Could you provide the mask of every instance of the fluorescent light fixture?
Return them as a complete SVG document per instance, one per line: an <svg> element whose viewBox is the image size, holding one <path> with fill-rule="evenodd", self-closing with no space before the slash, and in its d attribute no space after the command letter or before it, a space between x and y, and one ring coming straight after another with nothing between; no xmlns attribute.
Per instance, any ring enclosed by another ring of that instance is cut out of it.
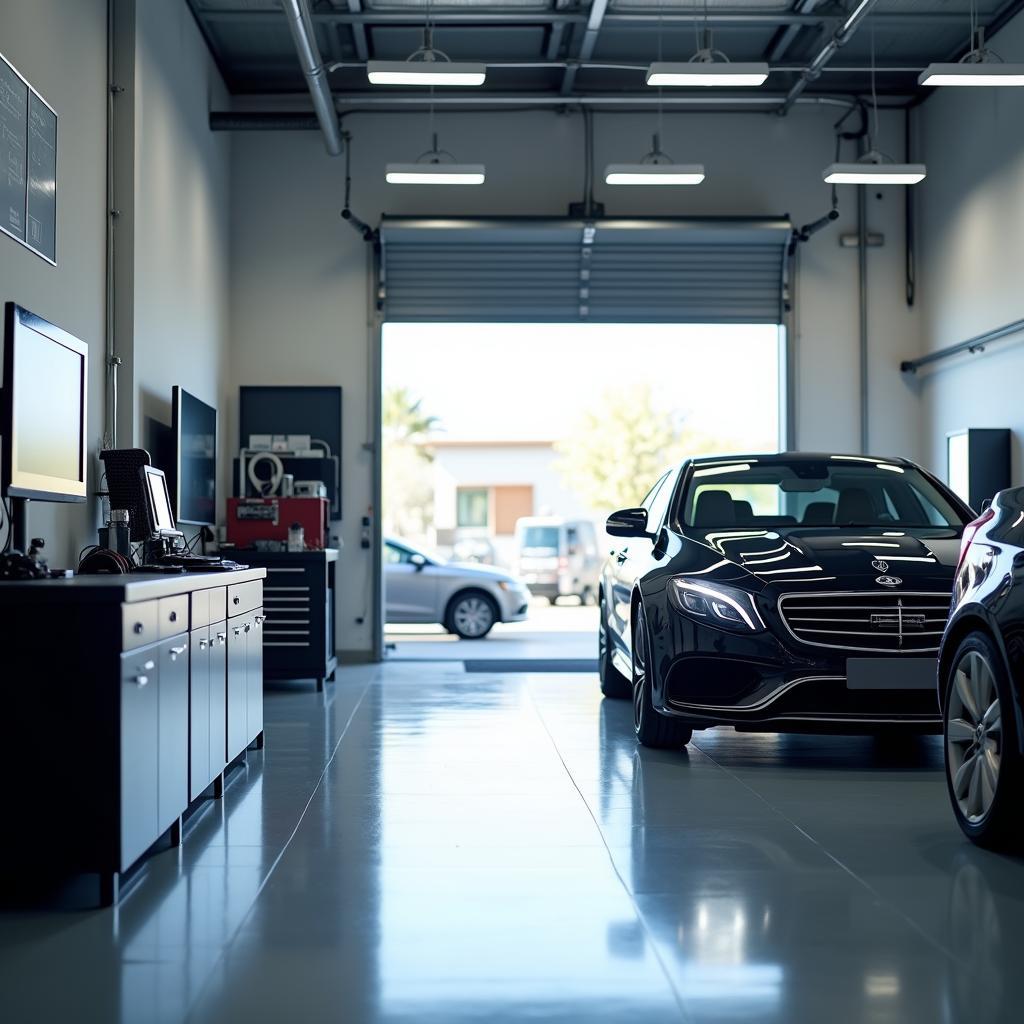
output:
<svg viewBox="0 0 1024 1024"><path fill-rule="evenodd" d="M425 60L391 61L372 60L367 62L367 76L370 83L376 85L411 86L479 86L485 83L486 65L481 63L455 62L444 60Z"/></svg>
<svg viewBox="0 0 1024 1024"><path fill-rule="evenodd" d="M638 164L609 164L605 170L605 182L610 185L663 186L699 185L705 178L704 165L698 165L640 163Z"/></svg>
<svg viewBox="0 0 1024 1024"><path fill-rule="evenodd" d="M832 184L891 185L909 185L918 183L926 177L926 166L922 164L905 164L861 162L835 163L825 168L823 174L824 182Z"/></svg>
<svg viewBox="0 0 1024 1024"><path fill-rule="evenodd" d="M924 86L1001 87L1017 87L1024 86L1024 64L994 62L932 63L919 75L918 84Z"/></svg>
<svg viewBox="0 0 1024 1024"><path fill-rule="evenodd" d="M646 82L651 87L672 86L737 87L762 85L769 75L769 64L762 62L692 61L688 62L656 62L651 64L647 72Z"/></svg>
<svg viewBox="0 0 1024 1024"><path fill-rule="evenodd" d="M427 163L391 163L386 166L386 181L390 184L423 185L482 185L485 180L485 164Z"/></svg>

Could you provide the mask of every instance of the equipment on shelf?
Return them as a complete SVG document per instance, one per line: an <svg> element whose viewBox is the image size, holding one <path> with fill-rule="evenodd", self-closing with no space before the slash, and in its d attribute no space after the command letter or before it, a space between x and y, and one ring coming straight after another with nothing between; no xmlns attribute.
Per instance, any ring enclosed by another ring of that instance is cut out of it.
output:
<svg viewBox="0 0 1024 1024"><path fill-rule="evenodd" d="M326 498L301 498L269 497L265 498L232 498L228 500L227 541L238 548L251 547L258 541L287 541L290 527L295 523L303 529L306 547L312 551L327 547L329 504Z"/></svg>
<svg viewBox="0 0 1024 1024"><path fill-rule="evenodd" d="M122 575L136 571L135 566L130 558L115 550L105 547L95 547L88 549L80 561L77 570L79 575L105 574L110 575Z"/></svg>
<svg viewBox="0 0 1024 1024"><path fill-rule="evenodd" d="M34 558L19 551L14 550L0 556L0 580L21 580L44 579L48 578L49 574L45 566Z"/></svg>
<svg viewBox="0 0 1024 1024"><path fill-rule="evenodd" d="M5 305L0 428L0 495L11 499L11 545L20 552L27 548L27 502L32 499L50 502L85 502L87 493L87 420L88 344L10 301Z"/></svg>
<svg viewBox="0 0 1024 1024"><path fill-rule="evenodd" d="M105 526L99 529L99 550L111 550L131 560L132 556L130 529L130 515L127 509L111 509Z"/></svg>
<svg viewBox="0 0 1024 1024"><path fill-rule="evenodd" d="M100 452L100 458L103 463L111 509L126 509L129 515L130 537L133 542L150 540L146 499L140 476L142 469L152 463L149 452L143 449L109 449Z"/></svg>

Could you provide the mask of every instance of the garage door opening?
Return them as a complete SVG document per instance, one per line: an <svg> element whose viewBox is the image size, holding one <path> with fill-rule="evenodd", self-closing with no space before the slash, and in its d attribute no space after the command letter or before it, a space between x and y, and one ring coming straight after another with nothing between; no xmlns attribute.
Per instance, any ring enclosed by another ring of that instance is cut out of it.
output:
<svg viewBox="0 0 1024 1024"><path fill-rule="evenodd" d="M665 466L686 457L718 453L775 451L781 448L785 402L785 331L767 324L387 323L382 332L382 507L386 650L390 658L441 658L475 663L549 661L553 667L588 668L594 664L597 581L610 544L602 524L613 509L638 504ZM474 637L495 619L485 638Z"/></svg>

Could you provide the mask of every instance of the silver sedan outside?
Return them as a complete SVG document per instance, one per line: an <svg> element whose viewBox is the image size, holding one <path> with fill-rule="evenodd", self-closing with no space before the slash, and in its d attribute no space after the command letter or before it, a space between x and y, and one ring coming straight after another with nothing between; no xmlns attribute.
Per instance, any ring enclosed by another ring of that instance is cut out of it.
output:
<svg viewBox="0 0 1024 1024"><path fill-rule="evenodd" d="M524 583L505 572L476 564L446 563L403 542L386 538L384 548L384 563L386 618L388 623L439 623L462 639L481 639L487 635L495 623L522 621L527 617L529 593Z"/></svg>

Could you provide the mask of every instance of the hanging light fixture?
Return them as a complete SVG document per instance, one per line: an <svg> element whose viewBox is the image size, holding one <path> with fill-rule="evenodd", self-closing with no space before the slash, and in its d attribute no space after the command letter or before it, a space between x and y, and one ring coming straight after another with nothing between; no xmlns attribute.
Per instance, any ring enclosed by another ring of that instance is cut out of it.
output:
<svg viewBox="0 0 1024 1024"><path fill-rule="evenodd" d="M424 153L414 163L390 163L386 165L386 180L388 184L421 185L482 185L485 181L485 164L457 164L452 154L439 148L437 133L432 133L432 148Z"/></svg>
<svg viewBox="0 0 1024 1024"><path fill-rule="evenodd" d="M875 68L875 43L874 28L872 24L871 37L871 96L872 106L871 119L866 126L867 132L867 151L855 162L840 162L839 157L840 136L836 137L836 160L823 170L823 180L830 184L885 185L910 185L920 183L926 176L926 165L918 163L897 163L890 157L875 148L875 140L878 134L878 111Z"/></svg>
<svg viewBox="0 0 1024 1024"><path fill-rule="evenodd" d="M769 65L764 62L731 62L724 52L714 47L712 31L709 24L708 1L704 0L704 20L702 32L698 36L698 49L687 62L666 62L659 59L649 66L646 76L646 84L653 87L706 87L721 86L728 87L761 86L769 75Z"/></svg>
<svg viewBox="0 0 1024 1024"><path fill-rule="evenodd" d="M475 87L483 85L486 78L486 65L478 62L453 62L446 53L433 45L433 29L431 0L428 0L422 45L404 61L371 60L367 62L367 78L372 85L399 86L410 86Z"/></svg>
<svg viewBox="0 0 1024 1024"><path fill-rule="evenodd" d="M639 163L629 164L608 164L605 170L605 182L610 185L682 186L700 184L705 178L704 166L699 164L676 164L660 149L660 133L654 133L651 151L645 155Z"/></svg>
<svg viewBox="0 0 1024 1024"><path fill-rule="evenodd" d="M999 55L985 46L984 37L984 28L977 24L976 1L972 0L970 7L970 50L956 63L943 62L930 64L919 76L918 83L923 86L986 87L1024 87L1024 63L1005 63Z"/></svg>

